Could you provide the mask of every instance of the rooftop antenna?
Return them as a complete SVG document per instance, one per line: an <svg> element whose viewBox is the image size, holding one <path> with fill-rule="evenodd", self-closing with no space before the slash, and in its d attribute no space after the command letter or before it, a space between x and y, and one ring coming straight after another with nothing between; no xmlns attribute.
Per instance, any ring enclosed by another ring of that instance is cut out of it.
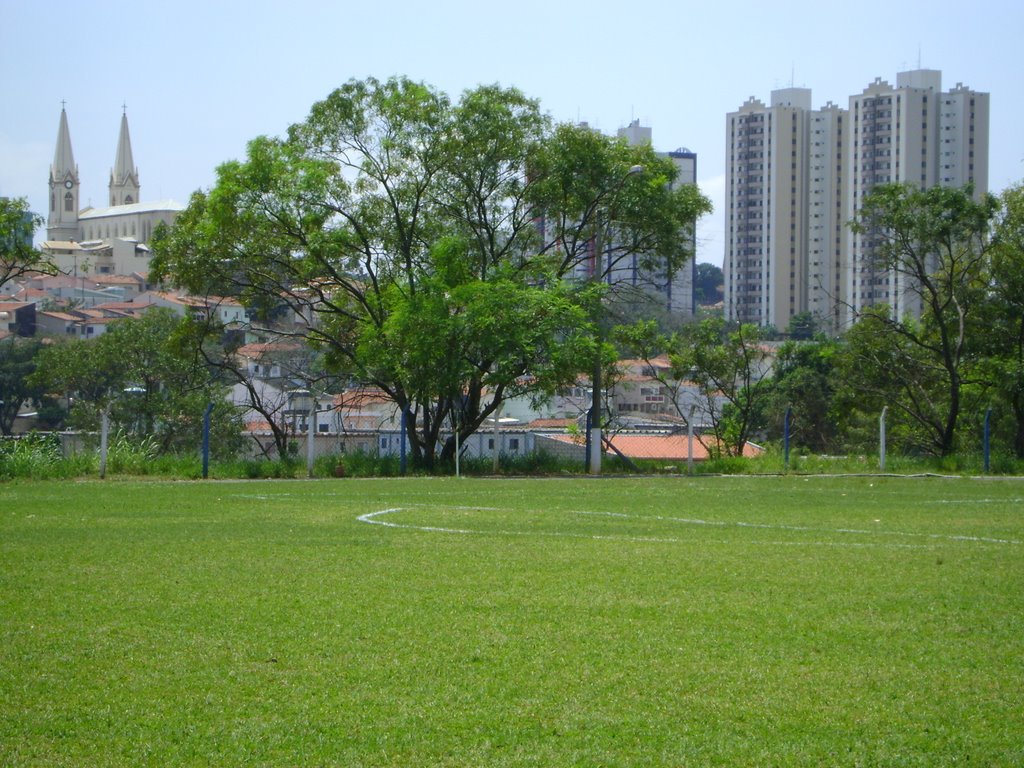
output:
<svg viewBox="0 0 1024 768"><path fill-rule="evenodd" d="M795 63L791 61L791 73L790 88L795 88Z"/></svg>
<svg viewBox="0 0 1024 768"><path fill-rule="evenodd" d="M920 42L918 46L917 68L920 70L921 68L921 47Z"/></svg>

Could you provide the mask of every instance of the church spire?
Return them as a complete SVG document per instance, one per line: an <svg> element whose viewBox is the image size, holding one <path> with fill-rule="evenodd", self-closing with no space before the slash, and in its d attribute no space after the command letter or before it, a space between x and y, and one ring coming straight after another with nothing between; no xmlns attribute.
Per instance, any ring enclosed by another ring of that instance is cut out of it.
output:
<svg viewBox="0 0 1024 768"><path fill-rule="evenodd" d="M47 224L49 240L70 240L78 238L79 184L78 169L74 159L66 112L63 102L54 157L49 176L50 198L49 215Z"/></svg>
<svg viewBox="0 0 1024 768"><path fill-rule="evenodd" d="M139 202L140 186L138 176L138 171L134 164L127 118L126 113L126 107L122 117L114 167L111 172L109 187L110 191L110 206L126 205Z"/></svg>
<svg viewBox="0 0 1024 768"><path fill-rule="evenodd" d="M51 169L51 178L62 183L67 175L77 178L77 169L74 159L66 111L62 105L57 140L53 163Z"/></svg>

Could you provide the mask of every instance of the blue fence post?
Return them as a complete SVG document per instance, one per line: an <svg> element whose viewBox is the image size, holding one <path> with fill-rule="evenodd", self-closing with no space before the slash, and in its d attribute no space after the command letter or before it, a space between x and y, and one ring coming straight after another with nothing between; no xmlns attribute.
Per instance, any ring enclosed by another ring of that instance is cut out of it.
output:
<svg viewBox="0 0 1024 768"><path fill-rule="evenodd" d="M984 422L983 448L984 464L984 472L987 474L990 470L990 420L992 408L988 408L985 413Z"/></svg>
<svg viewBox="0 0 1024 768"><path fill-rule="evenodd" d="M879 421L879 459L880 471L885 472L886 468L886 417L888 408L886 405L882 410Z"/></svg>
<svg viewBox="0 0 1024 768"><path fill-rule="evenodd" d="M214 403L209 403L206 407L203 419L202 459L202 475L203 479L207 479L209 470L210 437L210 430L211 414L214 407Z"/></svg>
<svg viewBox="0 0 1024 768"><path fill-rule="evenodd" d="M407 430L408 408L402 410L400 422L400 474L405 475L407 470L407 453L406 438Z"/></svg>
<svg viewBox="0 0 1024 768"><path fill-rule="evenodd" d="M784 417L784 465L787 472L789 467L790 447L790 435L791 407L787 407Z"/></svg>

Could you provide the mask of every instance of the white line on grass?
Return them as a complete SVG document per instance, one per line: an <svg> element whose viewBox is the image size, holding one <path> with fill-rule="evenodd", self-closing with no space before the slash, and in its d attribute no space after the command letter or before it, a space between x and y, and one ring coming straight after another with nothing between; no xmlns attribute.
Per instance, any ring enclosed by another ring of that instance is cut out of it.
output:
<svg viewBox="0 0 1024 768"><path fill-rule="evenodd" d="M550 537L563 537L592 539L623 540L639 542L674 543L682 540L674 538L639 537L583 534L579 533L563 532L498 530L492 531L403 524L375 519L379 516L400 512L408 508L397 507L365 514L356 519L361 522L393 528L447 533L463 535L545 536ZM477 507L446 507L450 509L492 511L497 511L497 508Z"/></svg>
<svg viewBox="0 0 1024 768"><path fill-rule="evenodd" d="M884 530L854 529L839 528L835 529L805 526L754 523L741 521L712 521L700 519L657 516L643 516L609 512L574 511L572 514L596 516L603 516L674 522L693 525L721 527L737 527L808 532L849 534L862 535L881 535L915 537L961 541L1018 545L1024 543L1017 540L970 536Z"/></svg>
<svg viewBox="0 0 1024 768"><path fill-rule="evenodd" d="M742 522L710 521L698 519L632 515L623 513L575 511L570 514L651 520L715 527L745 527L771 530L868 535L884 535L917 537L940 540L1019 545L1021 541L992 538L892 531L878 531L851 529L832 529ZM540 536L657 543L680 543L688 540L678 538L585 534L581 533L510 530L487 530L418 525L398 523L378 518L408 510L411 507L394 507L364 514L358 517L358 521L390 528L465 535ZM931 545L872 542L838 542L832 541L778 542L750 542L759 544L796 546L804 545L847 547L927 548ZM443 508L451 510L499 511L491 507L454 506Z"/></svg>

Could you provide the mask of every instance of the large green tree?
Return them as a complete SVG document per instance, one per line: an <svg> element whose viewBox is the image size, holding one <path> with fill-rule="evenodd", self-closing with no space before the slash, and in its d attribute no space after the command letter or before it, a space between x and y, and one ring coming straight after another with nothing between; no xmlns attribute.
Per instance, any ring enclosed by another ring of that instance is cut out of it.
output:
<svg viewBox="0 0 1024 768"><path fill-rule="evenodd" d="M15 421L23 403L30 402L38 407L42 402L44 393L39 386L33 386L29 378L38 365L36 359L42 345L38 340L11 336L0 341L0 434L10 435Z"/></svg>
<svg viewBox="0 0 1024 768"><path fill-rule="evenodd" d="M934 187L922 190L911 185L887 184L877 187L865 197L852 227L860 236L873 241L874 269L887 271L921 313L899 315L882 306L863 310L859 321L870 320L873 331L892 338L878 342L884 360L898 353L900 362L915 361L899 368L904 380L899 387L901 399L894 403L925 431L925 449L943 456L954 451L965 385L970 383L978 357L976 340L983 331L980 321L989 293L989 269L992 226L1000 204L991 194L975 199L972 188ZM869 388L877 373L864 367L871 356L862 356L862 364L850 367L850 376L863 374L864 386Z"/></svg>
<svg viewBox="0 0 1024 768"><path fill-rule="evenodd" d="M879 418L884 408L888 408L887 423L888 440L899 451L910 453L940 453L937 442L942 436L948 411L947 390L943 369L936 363L934 353L913 341L909 336L891 332L888 307L878 305L845 333L834 360L835 370L832 379L834 394L832 413L836 428L849 449L871 450L877 446ZM918 325L908 318L903 322L915 333L921 333Z"/></svg>
<svg viewBox="0 0 1024 768"><path fill-rule="evenodd" d="M764 420L768 426L770 438L779 439L784 438L785 413L790 412L790 437L795 445L816 452L829 452L835 449L837 436L833 408L835 385L835 361L840 345L834 340L821 338L814 340L785 342L777 351L770 376L761 383L766 391Z"/></svg>
<svg viewBox="0 0 1024 768"><path fill-rule="evenodd" d="M722 268L714 264L702 262L697 264L697 274L694 289L696 302L701 305L712 305L721 301L724 283L724 274Z"/></svg>
<svg viewBox="0 0 1024 768"><path fill-rule="evenodd" d="M659 333L653 321L644 321L616 329L616 337L624 349L648 363L651 374L668 392L678 416L686 422L691 418L690 405L694 406L694 418L710 424L710 439L698 434L700 440L710 453L741 457L748 441L764 426L765 408L769 392L762 381L769 368L769 352L764 343L761 329L751 323L732 327L722 318L716 317L689 324L670 334ZM658 364L659 357L670 361L667 367Z"/></svg>
<svg viewBox="0 0 1024 768"><path fill-rule="evenodd" d="M104 409L108 410L113 427L140 436L151 436L161 452L197 450L201 439L203 414L208 403L213 403L211 445L217 453L230 454L239 449L240 422L234 408L225 400L226 388L211 377L209 369L191 354L183 355L174 340L182 320L169 310L152 309L139 319L124 319L111 324L105 333L93 339L68 339L44 347L37 357L37 368L28 380L31 384L64 398L70 405L69 422L77 428L95 430Z"/></svg>
<svg viewBox="0 0 1024 768"><path fill-rule="evenodd" d="M409 419L414 460L427 466L454 457L457 431L464 441L512 394L546 395L570 381L598 355L589 321L601 291L566 279L583 273L598 278L628 257L677 270L689 256L682 234L710 204L693 187L671 190L676 168L647 147L632 148L580 127L553 126L536 103L515 90L488 85L465 93L456 103L425 84L399 79L351 81L314 105L306 121L292 126L285 138L259 137L250 143L245 161L222 164L213 189L195 194L173 229L156 239L153 271L196 294L236 295L261 318L284 305L302 319L289 330L323 351L332 370L380 387ZM596 239L604 244L600 262L591 253Z"/></svg>
<svg viewBox="0 0 1024 768"><path fill-rule="evenodd" d="M1019 184L1004 191L1001 197L1003 208L996 227L996 240L992 255L990 303L984 323L985 370L993 392L997 408L1006 413L1011 424L1011 443L1017 458L1024 458L1024 185Z"/></svg>
<svg viewBox="0 0 1024 768"><path fill-rule="evenodd" d="M29 210L27 200L23 198L0 198L0 286L31 272L53 273L55 267L45 256L33 246L33 237L37 228L43 225L43 219Z"/></svg>
<svg viewBox="0 0 1024 768"><path fill-rule="evenodd" d="M324 403L327 395L335 390L336 380L324 370L322 356L305 344L284 334L265 334L248 344L245 333L233 328L225 328L216 311L190 314L176 327L172 345L177 354L196 357L208 368L212 377L233 388L234 401L260 416L269 430L272 440L268 443L255 433L250 433L255 448L266 457L289 455L290 446L300 430L294 397L297 393L310 394L320 403Z"/></svg>

